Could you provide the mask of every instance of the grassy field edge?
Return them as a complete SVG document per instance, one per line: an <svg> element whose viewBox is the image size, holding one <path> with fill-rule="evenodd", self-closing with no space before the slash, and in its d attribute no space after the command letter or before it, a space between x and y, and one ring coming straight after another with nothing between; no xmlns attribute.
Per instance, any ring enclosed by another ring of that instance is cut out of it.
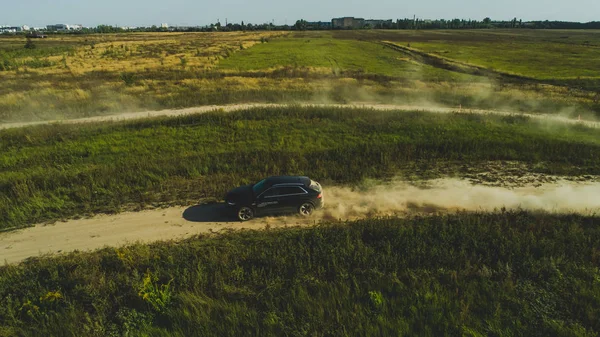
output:
<svg viewBox="0 0 600 337"><path fill-rule="evenodd" d="M379 334L436 336L464 334L468 335L595 336L599 332L600 298L600 253L594 243L600 240L599 217L518 212L466 213L426 217L369 219L355 222L324 224L315 227L235 232L200 237L182 241L104 249L90 253L71 253L59 257L31 259L19 265L0 267L0 336L65 336L70 335L109 336L126 334L136 336L260 335L264 336L308 334L312 335Z"/></svg>

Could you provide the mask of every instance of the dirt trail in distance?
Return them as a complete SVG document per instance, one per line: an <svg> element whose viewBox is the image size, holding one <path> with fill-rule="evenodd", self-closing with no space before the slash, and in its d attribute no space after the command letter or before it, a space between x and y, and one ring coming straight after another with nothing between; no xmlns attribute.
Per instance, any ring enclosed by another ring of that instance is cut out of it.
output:
<svg viewBox="0 0 600 337"><path fill-rule="evenodd" d="M600 182L572 182L561 180L536 187L530 186L510 188L474 185L466 180L456 179L438 179L419 183L419 186L398 180L383 184L377 182L360 190L336 186L324 187L325 208L307 219L293 216L257 218L243 223L235 221L226 211L223 204L211 204L122 213L115 215L100 215L87 219L71 220L50 225L41 225L0 234L0 263L16 263L30 257L48 253L62 253L77 250L91 250L109 246L119 246L137 242L149 242L185 238L198 234L227 229L261 229L268 225L274 227L316 224L323 220L351 220L372 216L404 215L418 213L446 212L459 210L480 211L492 211L503 207L510 209L543 210L548 212L594 214L600 213Z"/></svg>
<svg viewBox="0 0 600 337"><path fill-rule="evenodd" d="M572 119L557 115L534 114L495 110L471 109L456 107L446 107L427 105L409 105L379 104L364 102L356 102L345 104L316 104L312 103L284 104L252 103L246 104L212 105L179 109L170 109L151 111L128 112L111 115L106 115L75 119L57 120L0 124L0 130L47 124L68 124L113 121L121 121L156 117L165 116L170 117L194 114L201 114L221 110L227 112L243 110L258 107L287 107L291 106L316 107L365 108L384 111L394 110L411 111L420 110L441 113L451 113L455 112L504 115L506 116L517 115L542 120L584 125L590 127L600 127L600 122L584 120Z"/></svg>

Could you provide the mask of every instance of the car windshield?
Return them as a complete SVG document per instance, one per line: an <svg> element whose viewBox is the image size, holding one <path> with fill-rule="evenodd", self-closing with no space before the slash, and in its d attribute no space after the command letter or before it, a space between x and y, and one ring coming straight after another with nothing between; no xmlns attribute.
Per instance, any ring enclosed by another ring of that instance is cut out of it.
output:
<svg viewBox="0 0 600 337"><path fill-rule="evenodd" d="M262 180L254 185L252 188L253 192L255 196L261 193L264 189L264 187L265 179Z"/></svg>

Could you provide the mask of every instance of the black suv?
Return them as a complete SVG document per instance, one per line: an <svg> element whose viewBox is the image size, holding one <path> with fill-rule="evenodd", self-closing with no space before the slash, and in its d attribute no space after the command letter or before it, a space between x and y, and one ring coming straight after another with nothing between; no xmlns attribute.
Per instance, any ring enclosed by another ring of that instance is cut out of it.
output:
<svg viewBox="0 0 600 337"><path fill-rule="evenodd" d="M225 199L228 208L235 212L239 220L244 221L249 220L258 215L282 213L291 213L296 212L303 216L308 216L316 209L323 207L324 203L321 185L307 177L303 176L273 176L262 180L256 184L243 186L234 189L228 192Z"/></svg>

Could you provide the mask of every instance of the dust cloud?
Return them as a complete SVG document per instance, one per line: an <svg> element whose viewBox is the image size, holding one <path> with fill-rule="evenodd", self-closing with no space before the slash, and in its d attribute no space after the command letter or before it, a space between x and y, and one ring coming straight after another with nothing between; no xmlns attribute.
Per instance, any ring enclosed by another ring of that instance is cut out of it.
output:
<svg viewBox="0 0 600 337"><path fill-rule="evenodd" d="M382 216L416 212L429 213L440 211L491 211L504 209L517 209L555 213L571 213L594 214L600 210L600 183L581 183L562 181L544 184L538 187L527 187L509 188L472 185L468 180L454 179L438 179L423 183L420 187L404 181L395 181L385 184L378 184L360 188L338 187L324 187L325 207L321 215L325 219L350 219L371 216Z"/></svg>
<svg viewBox="0 0 600 337"><path fill-rule="evenodd" d="M256 108L315 107L360 108L378 111L423 111L437 113L456 113L509 116L520 116L548 124L574 124L592 128L600 128L600 122L590 119L573 119L558 115L522 113L497 109L491 110L470 108L462 106L451 107L435 104L422 99L415 103L410 101L403 104L372 103L368 98L368 94L358 95L365 100L356 100L346 103L326 103L324 98L320 103L297 103L293 104L259 103L212 105L189 108L127 112L111 115L105 115L72 119L50 120L30 122L0 123L0 130L33 126L37 125L86 123L101 122L114 122L159 117L171 117L214 112L230 112Z"/></svg>

